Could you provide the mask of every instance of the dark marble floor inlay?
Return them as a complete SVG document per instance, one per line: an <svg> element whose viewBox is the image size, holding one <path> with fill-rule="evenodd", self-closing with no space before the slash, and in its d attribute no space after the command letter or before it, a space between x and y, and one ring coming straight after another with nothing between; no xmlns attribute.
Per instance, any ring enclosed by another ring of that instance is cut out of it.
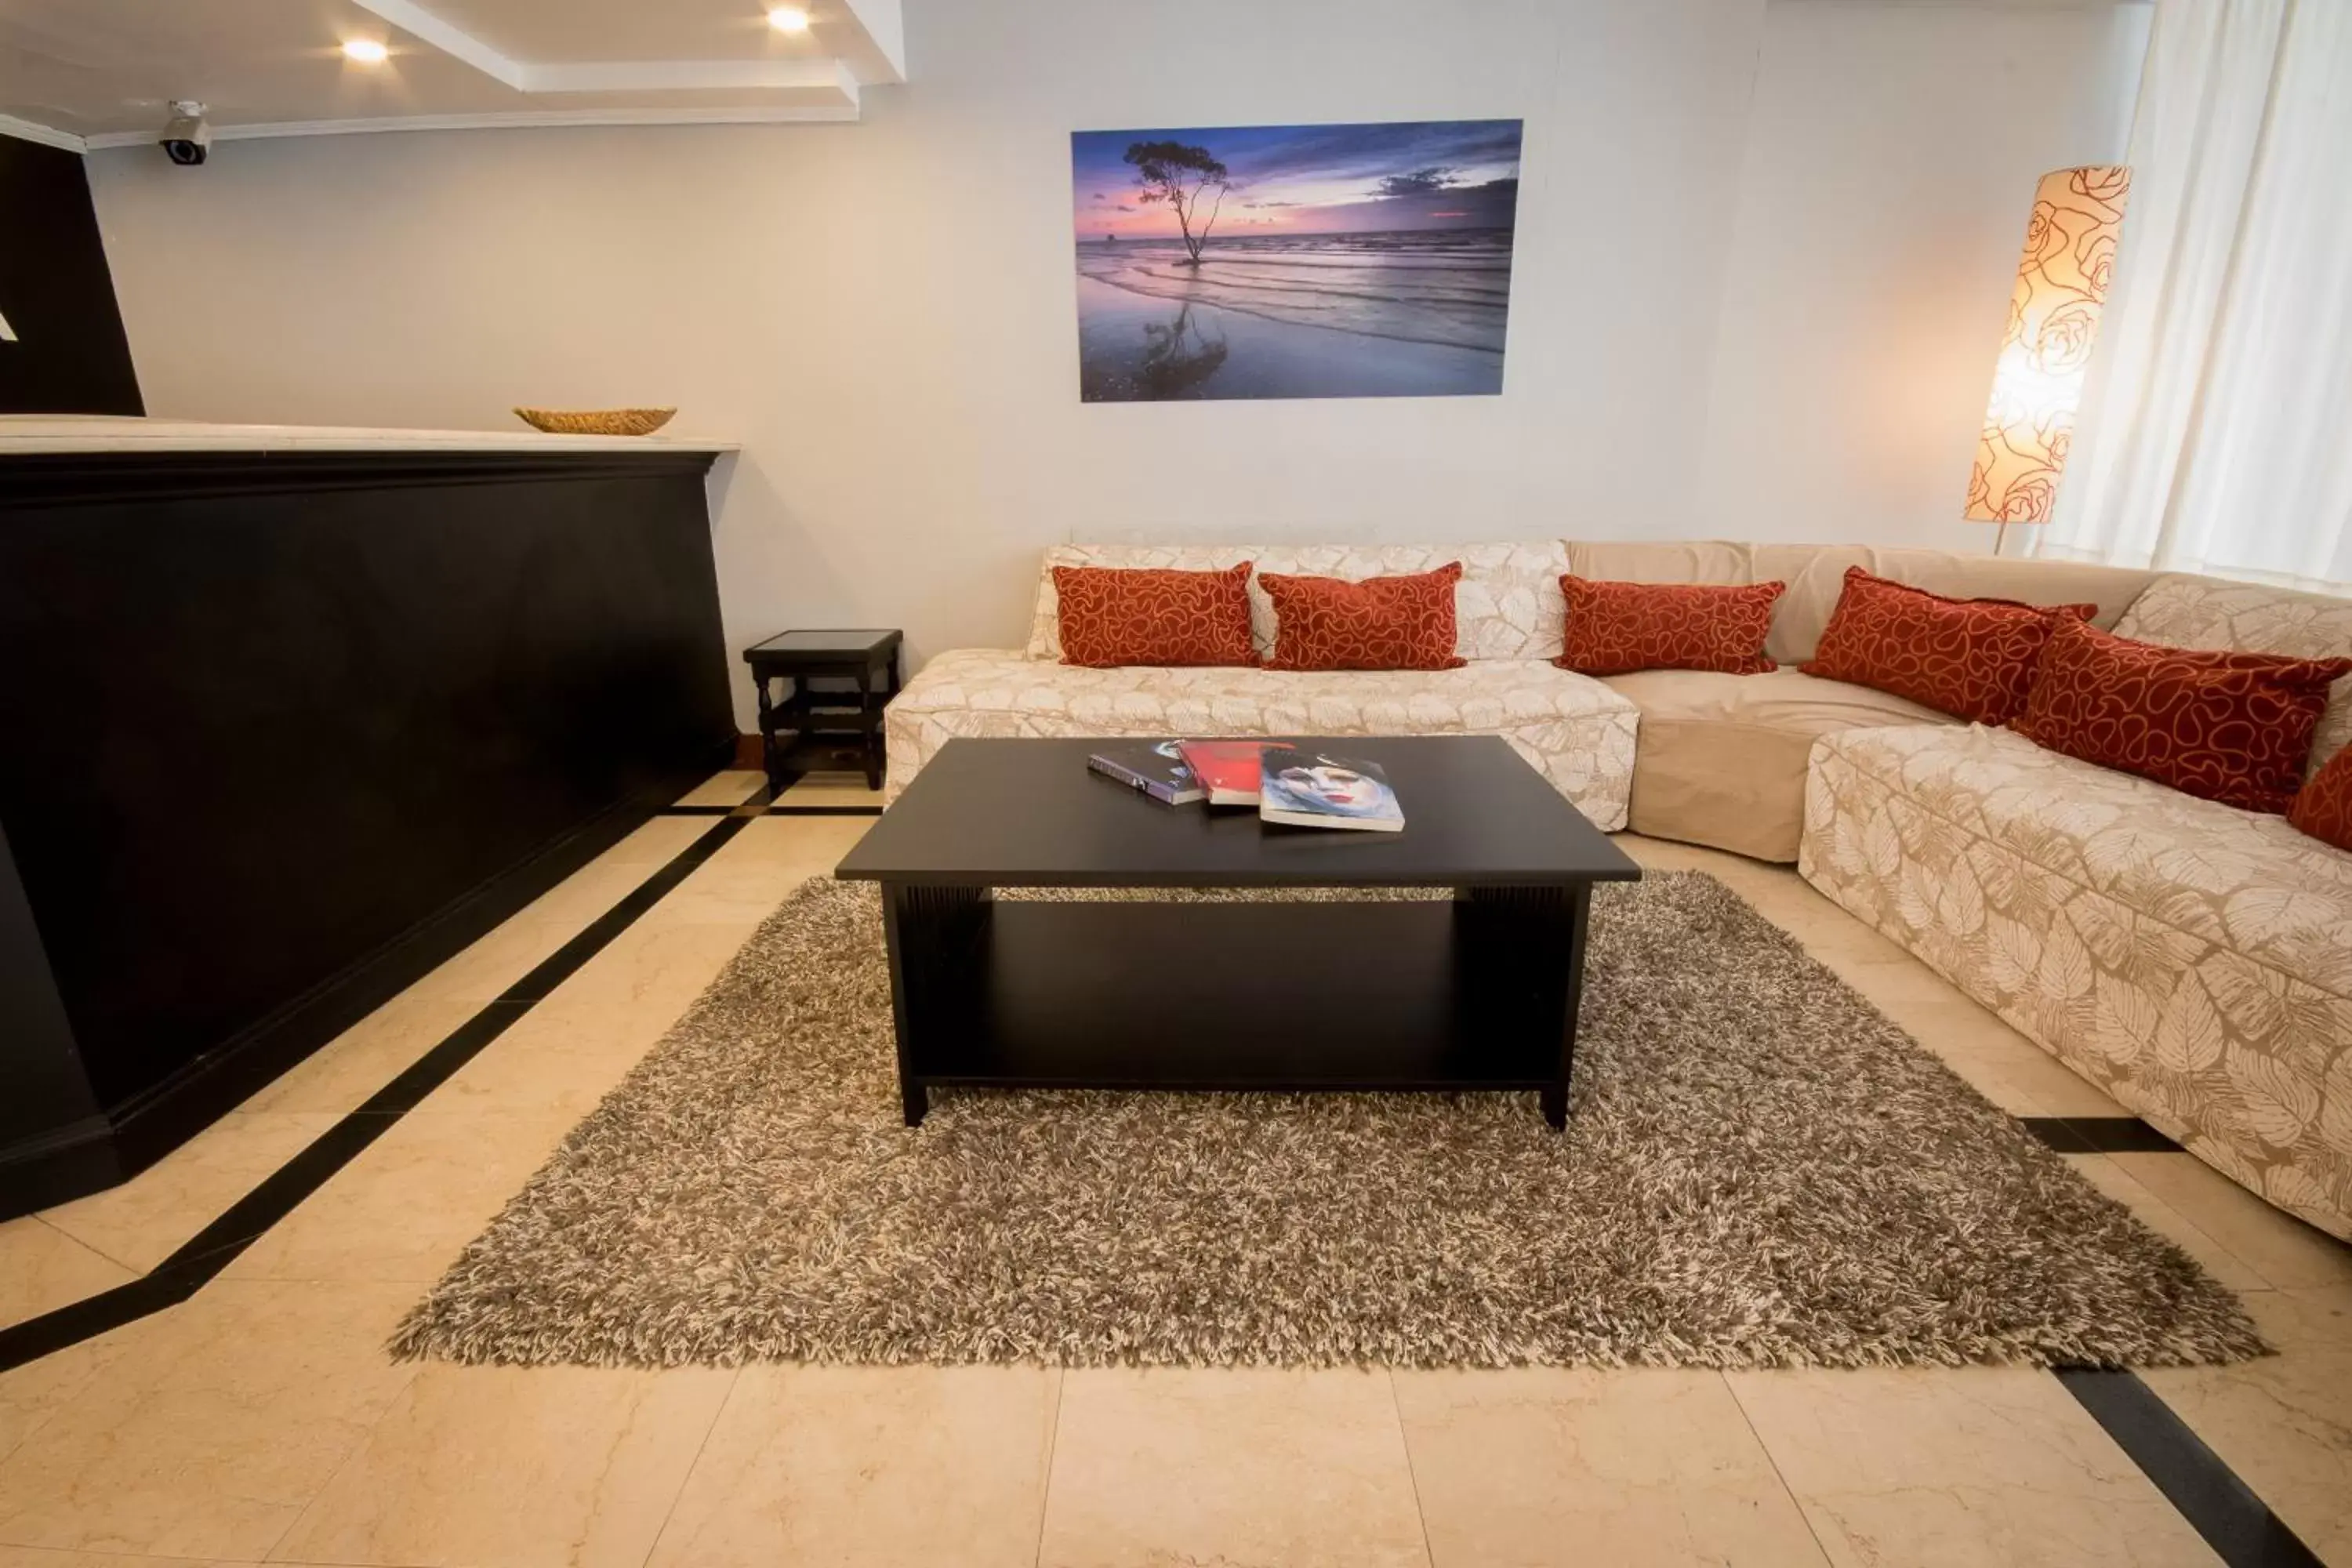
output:
<svg viewBox="0 0 2352 1568"><path fill-rule="evenodd" d="M6 1371L185 1300L269 1228L297 1206L605 946L740 831L750 815L732 810L637 887L282 1166L142 1279L0 1330L0 1371Z"/></svg>
<svg viewBox="0 0 2352 1568"><path fill-rule="evenodd" d="M2053 1374L2231 1568L2319 1568L2320 1560L2145 1382L2130 1372L2061 1368Z"/></svg>

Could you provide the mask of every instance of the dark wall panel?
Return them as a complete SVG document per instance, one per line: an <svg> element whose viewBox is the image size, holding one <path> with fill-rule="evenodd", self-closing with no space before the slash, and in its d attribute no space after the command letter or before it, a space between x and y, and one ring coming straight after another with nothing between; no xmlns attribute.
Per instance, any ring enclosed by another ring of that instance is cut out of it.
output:
<svg viewBox="0 0 2352 1568"><path fill-rule="evenodd" d="M717 763L734 744L699 457L478 458L373 457L24 458L0 462L0 657L16 675L0 686L0 816L96 1103L119 1118L235 1051L237 1042L565 835L631 801L652 801Z"/></svg>
<svg viewBox="0 0 2352 1568"><path fill-rule="evenodd" d="M35 413L139 415L144 411L79 153L0 134L0 310L16 341L0 333L0 414Z"/></svg>

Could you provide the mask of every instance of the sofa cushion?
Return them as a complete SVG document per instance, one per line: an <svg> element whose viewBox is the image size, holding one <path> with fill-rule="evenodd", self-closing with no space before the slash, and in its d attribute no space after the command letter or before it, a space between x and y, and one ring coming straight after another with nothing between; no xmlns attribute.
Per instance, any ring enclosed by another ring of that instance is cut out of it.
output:
<svg viewBox="0 0 2352 1568"><path fill-rule="evenodd" d="M2070 757L2139 774L2197 796L2252 810L2284 813L2305 775L2314 732L2334 680L2352 672L2352 659L2311 660L2253 653L2178 649L2123 637L2076 624L2060 623L2049 638L2025 709L2013 726L2019 734Z"/></svg>
<svg viewBox="0 0 2352 1568"><path fill-rule="evenodd" d="M2316 845L2280 817L2246 812L2045 751L2010 731L1958 727L1848 730L1823 737L1815 752L1800 870L1818 889L1914 953L2159 1129L2268 1199L2345 1237L2352 1237L2352 857Z"/></svg>
<svg viewBox="0 0 2352 1568"><path fill-rule="evenodd" d="M1778 609L1768 651L1780 663L1801 664L1813 658L1821 635L1842 595L1846 569L1857 565L1874 575L1953 598L1995 598L2038 605L2089 602L2098 606L2090 623L2104 629L2114 628L2139 595L2159 574L2148 570L1921 549L1759 543L1753 547L1754 572L1759 578L1783 578L1790 584Z"/></svg>
<svg viewBox="0 0 2352 1568"><path fill-rule="evenodd" d="M1183 666L1246 666L1257 663L1251 635L1247 584L1251 564L1242 563L1220 571L1061 567L1055 568L1064 661L1075 665L1105 668L1129 665Z"/></svg>
<svg viewBox="0 0 2352 1568"><path fill-rule="evenodd" d="M2338 848L2352 852L2352 748L2339 752L2303 785L2288 811L2288 822L2300 832Z"/></svg>
<svg viewBox="0 0 2352 1568"><path fill-rule="evenodd" d="M1973 722L2005 724L2022 710L2054 618L2086 619L2097 607L2086 602L2042 609L2011 601L1952 598L1878 577L1857 566L1847 568L1844 591L1819 642L1815 656L1802 666L1805 673L1882 689Z"/></svg>
<svg viewBox="0 0 2352 1568"><path fill-rule="evenodd" d="M1470 659L1547 659L1560 652L1562 609L1556 579L1567 567L1566 548L1557 540L1496 543L1350 545L1061 545L1045 551L1027 650L1032 658L1054 660L1061 658L1057 604L1051 570L1057 564L1216 570L1254 559L1260 573L1328 576L1349 580L1426 572L1459 560L1464 574L1456 588L1456 655ZM1273 607L1263 588L1252 582L1253 635L1260 658L1270 657L1276 640Z"/></svg>
<svg viewBox="0 0 2352 1568"><path fill-rule="evenodd" d="M1718 585L1591 580L1569 573L1559 580L1568 607L1560 667L1600 677L1649 669L1684 669L1749 674L1769 671L1775 666L1761 653L1773 605L1785 585L1778 582L1757 584Z"/></svg>
<svg viewBox="0 0 2352 1568"><path fill-rule="evenodd" d="M1538 660L1481 660L1450 670L1302 673L1226 668L1093 669L1031 659L1010 650L958 650L940 655L924 667L886 710L888 795L894 797L946 740L958 735L1134 736L1348 735L1481 733L1504 736L1597 826L1612 831L1623 827L1638 716L1633 704L1601 683Z"/></svg>
<svg viewBox="0 0 2352 1568"><path fill-rule="evenodd" d="M1261 574L1258 582L1276 609L1276 644L1267 668L1293 671L1451 669L1465 661L1456 655L1456 587L1463 571L1455 561L1430 572L1350 581L1333 577Z"/></svg>
<svg viewBox="0 0 2352 1568"><path fill-rule="evenodd" d="M2127 637L2180 647L2257 651L2299 658L2352 658L2352 599L2187 574L2164 574L2140 595L2113 629ZM2352 674L2336 680L2314 739L2306 773L2314 773L2352 740Z"/></svg>
<svg viewBox="0 0 2352 1568"><path fill-rule="evenodd" d="M1605 684L1638 705L1642 715L1628 816L1633 829L1649 836L1702 844L1773 862L1792 862L1798 856L1809 754L1822 734L1858 727L1956 723L1946 714L1890 694L1783 668L1752 677L1670 669L1606 678Z"/></svg>

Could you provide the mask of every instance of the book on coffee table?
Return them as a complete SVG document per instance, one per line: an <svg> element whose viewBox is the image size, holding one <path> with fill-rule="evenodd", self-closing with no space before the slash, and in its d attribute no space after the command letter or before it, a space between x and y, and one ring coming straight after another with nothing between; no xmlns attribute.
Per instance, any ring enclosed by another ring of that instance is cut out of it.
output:
<svg viewBox="0 0 2352 1568"><path fill-rule="evenodd" d="M1260 803L1261 753L1273 749L1288 750L1287 746L1275 747L1257 740L1189 740L1180 742L1181 756L1199 779L1211 805L1255 805Z"/></svg>
<svg viewBox="0 0 2352 1568"><path fill-rule="evenodd" d="M1263 821L1295 826L1393 832L1401 831L1405 822L1396 792L1377 763L1318 751L1269 746L1263 763L1259 814Z"/></svg>
<svg viewBox="0 0 2352 1568"><path fill-rule="evenodd" d="M1087 762L1089 769L1168 805L1185 805L1203 799L1206 794L1180 753L1175 740L1108 749L1091 754Z"/></svg>

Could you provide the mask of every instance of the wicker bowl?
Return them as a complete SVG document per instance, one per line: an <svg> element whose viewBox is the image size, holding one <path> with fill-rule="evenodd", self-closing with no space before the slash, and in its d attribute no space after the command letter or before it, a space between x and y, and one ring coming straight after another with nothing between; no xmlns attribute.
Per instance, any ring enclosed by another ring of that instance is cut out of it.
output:
<svg viewBox="0 0 2352 1568"><path fill-rule="evenodd" d="M609 410L569 411L516 407L513 412L530 426L547 433L604 436L646 436L659 429L674 416L676 408L632 408Z"/></svg>

